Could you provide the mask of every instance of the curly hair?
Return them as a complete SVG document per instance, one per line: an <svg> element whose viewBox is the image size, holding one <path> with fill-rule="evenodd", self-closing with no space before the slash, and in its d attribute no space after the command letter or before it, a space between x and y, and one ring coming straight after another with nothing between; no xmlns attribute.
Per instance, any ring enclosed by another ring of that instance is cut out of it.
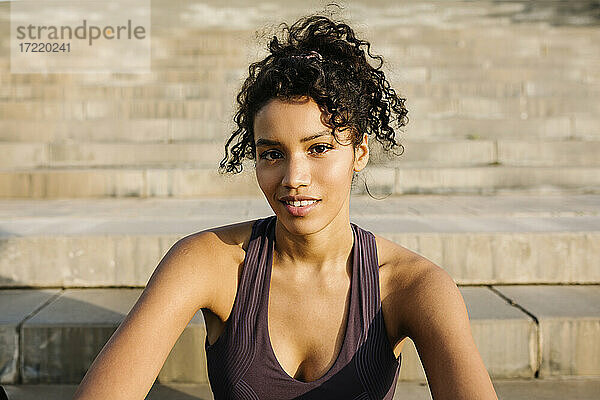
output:
<svg viewBox="0 0 600 400"><path fill-rule="evenodd" d="M249 65L249 74L237 96L238 107L234 118L237 128L225 144L225 156L220 163L219 173L241 172L243 158L256 160L253 125L256 113L272 99L292 100L298 98L311 97L329 116L328 126L332 127L332 134L339 143L336 131L340 128L352 127L351 141L355 149L361 144L364 133L373 134L387 152L395 147L405 148L395 140L395 132L391 125L395 120L401 128L408 123L407 110L404 106L405 99L398 97L381 70L383 60L381 56L371 54L369 42L357 38L351 27L344 23L337 23L326 16L310 15L301 18L290 26L283 22L283 38L273 36L268 46L270 54L264 59ZM365 50L368 56L379 61L379 65L376 69L367 62ZM237 143L231 147L231 158L228 154L228 147L237 137Z"/></svg>

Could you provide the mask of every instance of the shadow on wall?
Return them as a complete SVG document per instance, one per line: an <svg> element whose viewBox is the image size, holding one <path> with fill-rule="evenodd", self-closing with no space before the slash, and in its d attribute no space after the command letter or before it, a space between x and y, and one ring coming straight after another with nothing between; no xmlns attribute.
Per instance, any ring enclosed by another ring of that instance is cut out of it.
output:
<svg viewBox="0 0 600 400"><path fill-rule="evenodd" d="M493 0L493 3L498 3L521 4L522 8L518 11L509 11L489 14L490 17L508 17L514 23L546 22L552 26L600 26L600 1L596 0L563 1L559 0Z"/></svg>
<svg viewBox="0 0 600 400"><path fill-rule="evenodd" d="M55 399L71 397L92 362L142 293L140 288L69 289L55 288L25 288L24 282L17 282L5 276L0 276L4 287L0 289L0 381L8 394L8 399L37 399L44 398ZM202 313L198 312L176 343L147 398L148 400L164 398L186 400L211 399L210 388L204 380L205 362L203 354L188 351L204 344L205 331ZM178 388L179 381L192 383ZM188 370L182 372L180 365L186 365ZM191 377L198 380L196 385Z"/></svg>
<svg viewBox="0 0 600 400"><path fill-rule="evenodd" d="M45 399L50 400L57 399L71 399L78 385L37 385L17 386L5 385L6 394L4 395L9 397L3 397L2 392L2 388L0 385L0 400L34 400ZM144 400L159 400L163 399L174 400L212 400L212 396L204 393L193 394L185 393L191 390L182 391L163 386L154 386Z"/></svg>

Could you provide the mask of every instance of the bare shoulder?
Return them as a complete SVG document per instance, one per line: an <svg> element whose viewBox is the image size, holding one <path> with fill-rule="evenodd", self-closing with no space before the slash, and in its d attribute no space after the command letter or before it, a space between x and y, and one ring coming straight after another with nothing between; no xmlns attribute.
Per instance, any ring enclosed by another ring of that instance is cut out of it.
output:
<svg viewBox="0 0 600 400"><path fill-rule="evenodd" d="M379 235L375 235L377 243L381 283L383 285L391 285L390 288L414 288L417 283L423 280L434 279L444 279L444 275L448 278L449 276L443 269L425 257L409 249Z"/></svg>
<svg viewBox="0 0 600 400"><path fill-rule="evenodd" d="M234 269L230 266L234 260L234 249L239 247L237 241L245 223L211 229L185 236L172 245L156 267L145 288L133 307L92 364L76 393L74 398L116 398L127 392L127 398L143 398L152 384L181 333L198 310L212 306L220 295L221 290L215 283L221 280L226 287L233 280L220 275Z"/></svg>
<svg viewBox="0 0 600 400"><path fill-rule="evenodd" d="M181 247L187 248L190 253L198 260L211 260L211 262L198 267L192 280L207 286L206 292L210 293L210 299L203 304L203 308L207 308L220 317L228 314L229 305L237 290L237 285L251 233L254 220L250 220L237 223L220 226L194 233L180 239Z"/></svg>
<svg viewBox="0 0 600 400"><path fill-rule="evenodd" d="M257 220L250 220L242 222L224 225L203 230L189 235L181 239L187 242L198 249L205 251L207 246L216 248L217 252L235 252L240 248L246 248L253 224Z"/></svg>
<svg viewBox="0 0 600 400"><path fill-rule="evenodd" d="M439 284L455 284L450 275L442 268L427 258L379 235L375 235L379 254L379 262L382 275L385 280L382 284L389 283L395 286L414 290L425 289L421 286L436 282Z"/></svg>
<svg viewBox="0 0 600 400"><path fill-rule="evenodd" d="M381 240L382 247L387 253L385 262L380 269L382 300L382 306L386 321L392 320L390 329L396 338L410 337L414 344L425 371L432 397L436 399L497 399L493 386L474 341L464 300L454 280L444 269L426 258L403 247L395 244L391 245Z"/></svg>
<svg viewBox="0 0 600 400"><path fill-rule="evenodd" d="M415 329L415 323L423 318L422 310L427 309L431 312L443 314L453 307L461 307L462 298L453 279L444 269L425 257L383 237L375 234L380 255L380 284L382 307L389 310L389 314L394 316L394 323L398 336L410 336ZM447 301L454 297L454 301Z"/></svg>

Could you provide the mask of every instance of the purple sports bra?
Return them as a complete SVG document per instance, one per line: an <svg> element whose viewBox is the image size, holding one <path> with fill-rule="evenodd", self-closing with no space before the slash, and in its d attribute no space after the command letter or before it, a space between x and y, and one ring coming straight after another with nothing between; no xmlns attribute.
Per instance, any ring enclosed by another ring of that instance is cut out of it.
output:
<svg viewBox="0 0 600 400"><path fill-rule="evenodd" d="M307 382L298 380L288 375L283 369L276 358L269 339L267 320L267 312L274 244L276 215L254 221L239 285L230 317L226 322L224 331L214 344L209 345L207 337L205 343L209 380L215 400L281 400L294 399L311 400L316 399L339 400L391 400L394 394L401 363L401 355L396 358L387 337L380 301L378 263L375 235L351 223L354 239L352 258L353 263L349 312L345 336L338 358L329 370L318 380Z"/></svg>

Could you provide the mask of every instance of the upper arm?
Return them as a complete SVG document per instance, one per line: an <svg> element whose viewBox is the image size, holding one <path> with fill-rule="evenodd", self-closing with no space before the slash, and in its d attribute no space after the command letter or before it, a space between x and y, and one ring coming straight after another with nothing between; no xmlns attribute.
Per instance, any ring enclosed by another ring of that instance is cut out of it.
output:
<svg viewBox="0 0 600 400"><path fill-rule="evenodd" d="M173 346L191 319L199 309L210 305L214 290L211 282L216 258L215 235L209 231L200 233L180 239L169 249L156 268L136 303L93 362L75 394L75 399L143 399L149 391Z"/></svg>
<svg viewBox="0 0 600 400"><path fill-rule="evenodd" d="M466 308L461 294L450 275L441 268L424 258L419 264L418 272L410 286L409 295L405 296L406 306L406 330L414 343L426 373L433 399L497 399L492 383L473 339Z"/></svg>

